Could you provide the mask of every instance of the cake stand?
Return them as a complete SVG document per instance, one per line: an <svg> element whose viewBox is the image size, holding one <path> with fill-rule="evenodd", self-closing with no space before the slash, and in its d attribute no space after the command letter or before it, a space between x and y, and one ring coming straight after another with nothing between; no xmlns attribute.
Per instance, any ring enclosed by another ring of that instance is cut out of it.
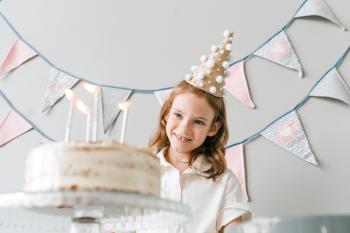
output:
<svg viewBox="0 0 350 233"><path fill-rule="evenodd" d="M0 194L0 208L6 208L6 210L15 213L19 210L27 209L25 216L14 218L7 214L9 217L0 219L0 226L7 228L41 230L47 232L93 233L132 232L137 230L160 229L175 226L189 220L191 216L190 208L181 203L149 195L121 192L83 191L64 191L62 192L51 192L29 193L22 192L7 194ZM38 224L32 223L35 221L39 222Z"/></svg>

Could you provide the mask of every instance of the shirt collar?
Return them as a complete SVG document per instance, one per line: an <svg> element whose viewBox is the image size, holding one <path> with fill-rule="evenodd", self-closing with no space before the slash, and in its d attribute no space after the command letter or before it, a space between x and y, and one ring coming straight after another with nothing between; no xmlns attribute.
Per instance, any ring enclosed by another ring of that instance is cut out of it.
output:
<svg viewBox="0 0 350 233"><path fill-rule="evenodd" d="M160 161L160 165L163 166L167 167L172 166L165 158L165 154L168 148L166 147L165 146L162 150L157 153L157 155Z"/></svg>
<svg viewBox="0 0 350 233"><path fill-rule="evenodd" d="M190 167L185 170L184 173L193 173L198 174L205 177L209 175L205 173L204 172L210 168L210 163L205 159L204 155L201 155L197 157L197 158ZM174 166L167 161L165 157L165 154L168 149L168 147L164 147L161 151L159 151L157 155L160 161L160 165L166 167L173 167L174 169Z"/></svg>

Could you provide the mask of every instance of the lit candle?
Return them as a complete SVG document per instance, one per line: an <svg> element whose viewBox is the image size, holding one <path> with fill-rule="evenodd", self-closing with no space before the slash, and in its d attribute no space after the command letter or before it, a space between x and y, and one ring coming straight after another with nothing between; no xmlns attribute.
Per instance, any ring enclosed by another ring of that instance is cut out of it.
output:
<svg viewBox="0 0 350 233"><path fill-rule="evenodd" d="M84 82L83 86L84 86L86 90L94 96L94 101L92 115L92 141L96 141L97 137L97 133L98 117L98 107L100 95L100 86L90 84L86 82Z"/></svg>
<svg viewBox="0 0 350 233"><path fill-rule="evenodd" d="M125 135L126 125L128 109L131 105L131 102L129 101L123 101L125 102L120 102L118 105L119 108L124 112L123 116L122 131L121 129L120 143L122 144L124 143L124 139Z"/></svg>
<svg viewBox="0 0 350 233"><path fill-rule="evenodd" d="M85 114L86 114L87 118L86 123L86 141L90 141L91 137L90 139L91 120L91 111L89 107L84 104L81 100L77 100L76 105L79 110Z"/></svg>
<svg viewBox="0 0 350 233"><path fill-rule="evenodd" d="M70 140L71 130L72 121L74 109L75 107L76 98L72 90L68 89L65 89L64 91L67 98L70 102L70 107L69 109L67 122L65 134L65 142L68 142Z"/></svg>

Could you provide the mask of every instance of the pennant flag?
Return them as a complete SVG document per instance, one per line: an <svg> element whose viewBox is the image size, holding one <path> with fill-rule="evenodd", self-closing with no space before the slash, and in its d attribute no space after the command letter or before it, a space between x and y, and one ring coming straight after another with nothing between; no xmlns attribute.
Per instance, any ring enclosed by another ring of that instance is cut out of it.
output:
<svg viewBox="0 0 350 233"><path fill-rule="evenodd" d="M292 111L292 112L283 117L275 122L269 127L262 132L261 135L270 140L284 149L294 154L300 158L312 164L317 165L317 162L309 144L298 116L296 111Z"/></svg>
<svg viewBox="0 0 350 233"><path fill-rule="evenodd" d="M21 40L17 39L12 46L6 57L4 61L0 66L0 76L2 76L6 74L15 69L27 61L36 56L37 56L37 54Z"/></svg>
<svg viewBox="0 0 350 233"><path fill-rule="evenodd" d="M239 145L226 149L225 155L225 159L227 163L228 168L234 172L240 183L243 197L244 201L249 201L249 199L247 191L246 181L244 155L244 151L243 144L239 144Z"/></svg>
<svg viewBox="0 0 350 233"><path fill-rule="evenodd" d="M299 72L299 77L302 78L303 74L302 67L296 54L289 40L285 31L281 31L262 47L255 52L254 55L258 56L271 61L287 68L295 70Z"/></svg>
<svg viewBox="0 0 350 233"><path fill-rule="evenodd" d="M294 17L294 18L298 18L310 16L318 16L327 19L335 24L339 26L345 31L346 29L339 21L335 15L333 13L325 1L321 0L308 0L304 5L297 13Z"/></svg>
<svg viewBox="0 0 350 233"><path fill-rule="evenodd" d="M309 95L310 96L321 97L327 97L336 99L342 101L347 104L350 105L350 89L342 77L341 77L336 68L334 68L324 77L322 79L312 91Z"/></svg>
<svg viewBox="0 0 350 233"><path fill-rule="evenodd" d="M21 135L32 129L32 126L13 110L10 110L3 119L0 124L0 147L11 141Z"/></svg>
<svg viewBox="0 0 350 233"><path fill-rule="evenodd" d="M103 86L101 90L102 96L102 105L103 119L104 133L106 133L114 124L120 112L120 110L118 106L118 103L125 101L129 99L133 91L129 90L124 90L112 88L104 87Z"/></svg>
<svg viewBox="0 0 350 233"><path fill-rule="evenodd" d="M80 80L76 78L70 76L52 67L50 73L50 75L45 95L42 108L42 112L47 112L65 95L64 90L65 89L70 89L74 87Z"/></svg>
<svg viewBox="0 0 350 233"><path fill-rule="evenodd" d="M230 76L229 77L225 79L225 84L224 88L242 103L251 108L255 108L256 107L251 98L245 73L244 68L244 61L237 63L230 67L229 67L228 71L230 72Z"/></svg>
<svg viewBox="0 0 350 233"><path fill-rule="evenodd" d="M162 107L165 102L169 97L173 89L166 89L168 90L155 91L154 93L160 105L161 105Z"/></svg>

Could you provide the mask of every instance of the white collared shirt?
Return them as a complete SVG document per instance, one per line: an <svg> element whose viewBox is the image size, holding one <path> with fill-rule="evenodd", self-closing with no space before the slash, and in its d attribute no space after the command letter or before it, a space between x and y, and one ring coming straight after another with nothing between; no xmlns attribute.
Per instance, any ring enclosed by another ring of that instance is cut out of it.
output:
<svg viewBox="0 0 350 233"><path fill-rule="evenodd" d="M156 231L148 231L146 232L179 233L212 233L217 232L225 225L231 221L241 216L244 219L250 218L250 210L246 203L242 202L242 195L239 182L231 170L227 169L224 173L214 181L199 174L198 170L194 168L194 164L181 173L164 158L164 153L167 149L163 149L158 155L160 159L161 173L161 197L181 202L189 206L192 212L192 218L189 222L177 227L170 229L164 229ZM198 157L195 162L197 167L205 166Z"/></svg>

